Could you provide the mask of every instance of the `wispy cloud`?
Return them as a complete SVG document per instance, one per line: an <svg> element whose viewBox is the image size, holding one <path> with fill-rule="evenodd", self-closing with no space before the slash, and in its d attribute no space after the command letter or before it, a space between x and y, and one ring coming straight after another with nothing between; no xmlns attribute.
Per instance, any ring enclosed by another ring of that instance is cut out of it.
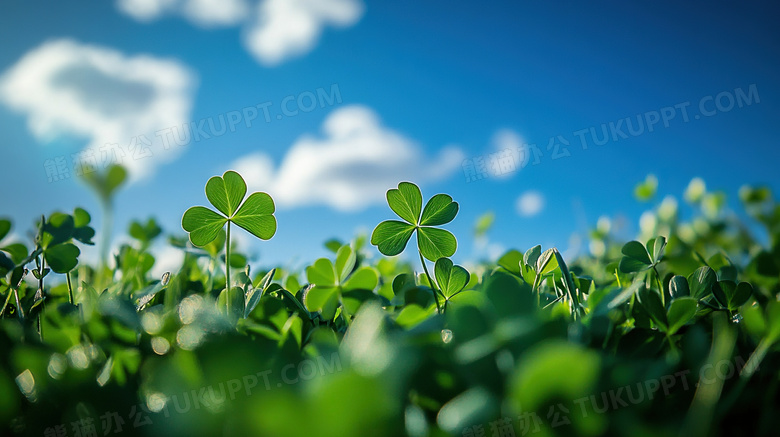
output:
<svg viewBox="0 0 780 437"><path fill-rule="evenodd" d="M135 179L151 174L158 164L176 158L175 148L154 155L152 151L158 138L153 133L159 129L183 123L188 119L192 105L193 74L181 63L145 55L127 56L115 50L62 39L47 42L28 53L0 77L0 101L17 111L26 114L29 128L33 135L43 143L63 134L89 138L85 148L97 153L96 162L101 163L100 149L116 143L130 154L122 159ZM152 142L144 146L141 136ZM145 155L139 160L139 152Z"/></svg>
<svg viewBox="0 0 780 437"><path fill-rule="evenodd" d="M256 153L238 159L231 167L246 177L251 188L266 190L271 194L282 209L311 205L326 205L338 210L353 211L384 202L385 191L404 179L422 182L444 179L457 170L465 156L459 148L453 146L442 148L436 158L426 158L419 145L412 140L383 125L373 110L365 106L353 105L336 110L325 120L322 127L323 137L308 135L300 137L290 148L276 169L271 159L264 154Z"/></svg>
<svg viewBox="0 0 780 437"><path fill-rule="evenodd" d="M543 210L545 203L545 197L539 192L532 189L521 194L516 201L516 209L519 215L526 217L531 217L537 215Z"/></svg>
<svg viewBox="0 0 780 437"><path fill-rule="evenodd" d="M243 21L250 7L251 3L246 0L117 0L117 6L120 11L139 21L146 22L152 21L168 14L176 14L182 16L191 22L201 27L233 26Z"/></svg>
<svg viewBox="0 0 780 437"><path fill-rule="evenodd" d="M502 167L498 165L489 165L488 170L493 178L507 178L515 174L515 170L520 168L522 160L521 152L522 148L525 143L524 139L516 132L510 129L502 129L495 132L492 138L492 145L495 153L499 154L503 153L507 154L507 158L511 158L514 165L512 171L502 171Z"/></svg>
<svg viewBox="0 0 780 437"><path fill-rule="evenodd" d="M226 27L244 25L243 40L248 51L263 65L274 66L292 58L308 53L316 46L324 29L328 27L342 28L354 25L362 17L365 7L361 0L262 0L258 1L244 0L117 0L117 6L120 11L139 21L149 22L166 15L177 15L200 27Z"/></svg>

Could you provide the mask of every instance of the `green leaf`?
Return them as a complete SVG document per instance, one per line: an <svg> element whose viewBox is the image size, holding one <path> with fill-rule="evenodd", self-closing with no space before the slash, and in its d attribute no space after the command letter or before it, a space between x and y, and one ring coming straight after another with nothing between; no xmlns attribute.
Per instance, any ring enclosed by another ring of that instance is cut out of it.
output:
<svg viewBox="0 0 780 437"><path fill-rule="evenodd" d="M532 268L535 267L538 260L542 253L541 250L541 245L537 245L527 250L523 256L523 264Z"/></svg>
<svg viewBox="0 0 780 437"><path fill-rule="evenodd" d="M11 259L6 256L3 252L0 252L0 277L4 277L9 271L13 270L16 266L15 262Z"/></svg>
<svg viewBox="0 0 780 437"><path fill-rule="evenodd" d="M620 271L624 273L633 273L642 271L648 269L653 264L645 247L639 241L630 241L622 247L621 251L624 256L621 259L619 266Z"/></svg>
<svg viewBox="0 0 780 437"><path fill-rule="evenodd" d="M368 290L374 290L378 284L379 276L375 269L365 266L367 267L362 267L355 271L343 284L343 290L355 290L359 289Z"/></svg>
<svg viewBox="0 0 780 437"><path fill-rule="evenodd" d="M724 307L732 311L736 310L748 300L752 293L752 287L749 283L741 282L738 284L730 280L724 280L722 281L718 281L712 285L712 292L717 301Z"/></svg>
<svg viewBox="0 0 780 437"><path fill-rule="evenodd" d="M638 301L660 329L666 331L668 325L667 324L666 312L659 295L655 290L647 288L641 288L637 294Z"/></svg>
<svg viewBox="0 0 780 437"><path fill-rule="evenodd" d="M645 288L643 281L638 281L633 283L628 287L624 289L617 288L612 290L597 303L595 314L600 315L605 314L629 302L632 296L636 295Z"/></svg>
<svg viewBox="0 0 780 437"><path fill-rule="evenodd" d="M690 296L690 292L688 282L685 277L678 275L671 278L669 285L671 296L676 299L678 298Z"/></svg>
<svg viewBox="0 0 780 437"><path fill-rule="evenodd" d="M700 300L705 297L711 292L713 285L717 280L717 276L711 268L707 266L704 266L699 268L688 277L688 282L690 289L690 296Z"/></svg>
<svg viewBox="0 0 780 437"><path fill-rule="evenodd" d="M522 274L521 273L521 268L520 264L522 260L522 254L518 251L513 249L508 251L504 254L497 260L497 264L507 270L518 275Z"/></svg>
<svg viewBox="0 0 780 437"><path fill-rule="evenodd" d="M460 308L468 306L476 307L478 308L483 307L487 301L487 297L485 293L474 290L466 290L457 293L449 298L446 304L448 308Z"/></svg>
<svg viewBox="0 0 780 437"><path fill-rule="evenodd" d="M230 218L237 210L246 193L246 184L241 176L234 171L226 171L222 177L216 176L209 179L205 189L206 195L211 204L226 216Z"/></svg>
<svg viewBox="0 0 780 437"><path fill-rule="evenodd" d="M345 245L341 247L337 253L335 268L337 283L342 283L352 271L356 262L356 255L350 246Z"/></svg>
<svg viewBox="0 0 780 437"><path fill-rule="evenodd" d="M449 258L441 258L436 261L434 269L434 275L441 291L445 298L449 298L463 290L469 280L469 274L466 269L453 263Z"/></svg>
<svg viewBox="0 0 780 437"><path fill-rule="evenodd" d="M259 281L256 279L254 284L257 289L264 291L269 287L273 278L277 271L277 269L273 268L264 275Z"/></svg>
<svg viewBox="0 0 780 437"><path fill-rule="evenodd" d="M712 291L713 295L719 304L723 307L728 308L729 298L736 290L737 285L734 281L726 280L718 281L713 284Z"/></svg>
<svg viewBox="0 0 780 437"><path fill-rule="evenodd" d="M0 240L2 240L9 232L11 228L12 224L10 220L3 218L1 219L0 220Z"/></svg>
<svg viewBox="0 0 780 437"><path fill-rule="evenodd" d="M78 263L78 258L80 251L73 243L63 243L47 248L44 252L44 257L47 263L54 272L59 273L66 273L71 271Z"/></svg>
<svg viewBox="0 0 780 437"><path fill-rule="evenodd" d="M458 212L459 206L457 202L454 202L451 196L444 194L437 194L430 199L425 206L420 223L420 225L427 226L433 226L442 225L450 222L454 219Z"/></svg>
<svg viewBox="0 0 780 437"><path fill-rule="evenodd" d="M418 247L422 255L427 259L434 262L440 258L447 257L451 257L455 252L457 248L457 241L454 235L447 230L429 227L420 227L418 230Z"/></svg>
<svg viewBox="0 0 780 437"><path fill-rule="evenodd" d="M557 261L555 258L553 248L546 250L541 254L537 260L536 265L536 269L537 275L544 275L554 270L558 266Z"/></svg>
<svg viewBox="0 0 780 437"><path fill-rule="evenodd" d="M561 271L565 286L568 292L573 305L577 305L579 304L576 292L576 287L574 283L568 268L562 256L557 248L553 248L553 252L556 260Z"/></svg>
<svg viewBox="0 0 780 437"><path fill-rule="evenodd" d="M84 226L82 227L78 227L73 230L72 238L84 244L90 245L94 245L92 239L95 235L95 231L92 227L88 226Z"/></svg>
<svg viewBox="0 0 780 437"><path fill-rule="evenodd" d="M487 211L487 212L481 215L476 221L474 227L474 233L475 237L480 237L485 235L492 226L495 220L495 213L491 211Z"/></svg>
<svg viewBox="0 0 780 437"><path fill-rule="evenodd" d="M412 224L417 225L419 222L422 205L422 195L420 189L415 184L408 182L400 182L397 189L389 189L386 195L388 204L393 211L400 217Z"/></svg>
<svg viewBox="0 0 780 437"><path fill-rule="evenodd" d="M634 193L635 197L639 200L644 202L648 201L655 195L658 185L658 180L655 175L649 174L646 179L635 186Z"/></svg>
<svg viewBox="0 0 780 437"><path fill-rule="evenodd" d="M414 226L403 222L393 220L389 220L380 223L374 230L371 237L371 244L376 245L381 253L388 256L392 256L400 254L405 248L415 228Z"/></svg>
<svg viewBox="0 0 780 437"><path fill-rule="evenodd" d="M239 287L232 287L228 293L227 289L223 289L218 296L218 308L224 313L227 308L227 299L230 299L230 307L231 313L227 315L232 319L238 319L242 317L244 313L244 291Z"/></svg>
<svg viewBox="0 0 780 437"><path fill-rule="evenodd" d="M10 254L12 259L14 263L19 263L23 261L27 257L28 253L27 248L23 244L19 243L15 243L1 248L0 249L1 250Z"/></svg>
<svg viewBox="0 0 780 437"><path fill-rule="evenodd" d="M434 310L434 307L430 307L425 309L418 305L414 304L411 304L404 307L397 315L395 320L398 325L405 328L410 328L424 321L431 315Z"/></svg>
<svg viewBox="0 0 780 437"><path fill-rule="evenodd" d="M341 297L342 305L348 314L355 314L364 303L371 301L377 302L382 306L387 306L390 304L387 299L374 293L368 289L359 288L357 289L343 291Z"/></svg>
<svg viewBox="0 0 780 437"><path fill-rule="evenodd" d="M110 199L118 188L123 184L127 177L127 172L125 168L120 165L113 164L108 169L105 176L104 193L106 199Z"/></svg>
<svg viewBox="0 0 780 437"><path fill-rule="evenodd" d="M205 207L200 206L196 206L188 209L183 216L182 221L182 228L189 233L190 241L196 246L204 246L215 240L223 227L227 221L226 218L211 210Z"/></svg>
<svg viewBox="0 0 780 437"><path fill-rule="evenodd" d="M558 400L574 400L594 392L598 384L602 366L600 354L592 350L575 343L552 339L547 341L540 342L521 357L509 382L509 400L518 410L533 411L545 408Z"/></svg>
<svg viewBox="0 0 780 437"><path fill-rule="evenodd" d="M312 312L321 311L325 319L328 320L333 317L339 298L338 287L315 286L309 290L304 299L304 303L307 309Z"/></svg>
<svg viewBox="0 0 780 437"><path fill-rule="evenodd" d="M145 224L143 224L137 221L132 221L129 228L129 232L130 236L144 243L148 243L161 234L162 230L153 218L149 218Z"/></svg>
<svg viewBox="0 0 780 437"><path fill-rule="evenodd" d="M337 274L333 264L328 258L320 258L314 262L314 264L306 268L306 272L309 283L324 287L335 287L337 284Z"/></svg>
<svg viewBox="0 0 780 437"><path fill-rule="evenodd" d="M675 334L679 329L691 320L692 320L696 313L698 302L695 298L689 297L682 297L673 299L667 312L667 318L668 324L667 333L671 335Z"/></svg>
<svg viewBox="0 0 780 437"><path fill-rule="evenodd" d="M652 259L653 263L658 263L662 257L667 243L666 238L662 236L658 236L657 238L649 240L647 244L648 253L652 254Z"/></svg>
<svg viewBox="0 0 780 437"><path fill-rule="evenodd" d="M59 212L55 212L47 220L43 227L43 237L41 243L41 245L44 249L70 240L72 237L75 226L73 217L67 214Z"/></svg>
<svg viewBox="0 0 780 437"><path fill-rule="evenodd" d="M277 223L273 214L275 211L275 205L270 195L260 192L256 192L251 194L232 218L233 222L257 237L264 240L269 240L275 234L277 227Z"/></svg>
<svg viewBox="0 0 780 437"><path fill-rule="evenodd" d="M729 309L735 310L746 303L749 299L753 292L753 288L751 284L746 282L740 282L737 287L736 291L731 297L729 301Z"/></svg>
<svg viewBox="0 0 780 437"><path fill-rule="evenodd" d="M337 239L330 239L323 244L326 248L334 253L337 253L344 243Z"/></svg>
<svg viewBox="0 0 780 437"><path fill-rule="evenodd" d="M74 209L73 217L74 221L74 226L77 228L81 227L86 226L90 223L91 217L89 213L85 210L79 207Z"/></svg>

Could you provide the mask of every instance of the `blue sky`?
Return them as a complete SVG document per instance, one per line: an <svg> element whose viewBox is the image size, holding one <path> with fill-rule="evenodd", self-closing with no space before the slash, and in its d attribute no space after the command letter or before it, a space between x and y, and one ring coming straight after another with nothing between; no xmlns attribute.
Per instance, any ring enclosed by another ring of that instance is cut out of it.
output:
<svg viewBox="0 0 780 437"><path fill-rule="evenodd" d="M253 188L267 191L277 200L279 229L273 240L252 246L262 262L307 262L326 254L321 243L332 236L345 240L394 215L383 203L383 192L401 180L418 181L426 198L438 192L450 193L462 208L449 228L461 239L456 261L476 255L470 236L475 218L490 209L498 216L489 238L503 247L525 249L536 243L569 247L572 233L584 234L601 215L626 216L633 225L648 205L635 202L632 187L649 173L659 176L659 193L679 196L693 176L703 177L709 188L725 190L734 206L740 185L762 183L780 189L776 168L780 158L773 128L780 115L780 32L775 23L779 8L768 3L698 2L642 3L404 1L364 3L358 0L297 1L123 0L112 2L4 2L0 16L0 146L5 163L0 214L14 218L16 233L24 233L39 214L85 206L99 224L99 209L90 192L74 178L71 154L110 143L126 149L134 137L148 135L153 156L141 159L124 158L135 178L118 196L115 234L122 234L130 220L155 216L167 232L181 234L180 217L189 206L207 203L202 188L209 177L237 167ZM513 172L468 182L461 162L524 144L535 144L542 155ZM154 132L192 122L214 123L240 113L235 131L166 149ZM281 110L286 97L292 111L319 92L331 96L336 89L339 99L295 114ZM65 156L71 177L49 183L45 161ZM595 145L589 127L598 135L611 121L619 131L605 145ZM247 108L266 104L271 118L258 117L246 128ZM626 117L643 120L635 135L627 134ZM516 204L523 193L532 209L520 215ZM560 148L546 149L551 138Z"/></svg>

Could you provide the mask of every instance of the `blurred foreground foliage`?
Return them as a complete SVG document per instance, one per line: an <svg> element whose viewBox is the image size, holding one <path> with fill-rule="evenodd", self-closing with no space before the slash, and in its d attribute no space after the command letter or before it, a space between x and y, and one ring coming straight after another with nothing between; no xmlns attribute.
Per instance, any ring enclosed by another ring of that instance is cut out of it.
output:
<svg viewBox="0 0 780 437"><path fill-rule="evenodd" d="M110 264L91 266L79 261L81 245L92 244L91 216L81 209L40 218L31 246L3 240L11 231L11 221L0 219L0 351L0 429L3 435L74 436L100 435L423 436L619 435L634 436L774 435L780 424L780 348L780 208L767 187L744 188L739 192L747 221L726 208L725 196L694 180L683 197L694 213L684 221L674 198L663 199L643 216L637 241L617 241L608 219L601 219L590 235L590 253L568 261L555 249L509 250L496 263L482 262L464 268L440 257L430 278L399 258L376 257L363 236L347 244L333 239L325 244L334 254L303 269L250 269L248 257L237 249L225 257L225 231L201 248L175 233L166 242L184 254L180 269L155 279L149 274L157 261L151 250L164 233L154 220L132 223L128 232L133 241L122 246ZM399 185L400 193L418 204L416 215L401 211L410 236L421 214L414 189ZM635 189L639 200L654 202L657 183L650 178ZM450 221L457 212L457 203L435 196ZM486 233L494 217L486 215L477 226L479 236ZM225 262L233 268L232 287L226 288Z"/></svg>

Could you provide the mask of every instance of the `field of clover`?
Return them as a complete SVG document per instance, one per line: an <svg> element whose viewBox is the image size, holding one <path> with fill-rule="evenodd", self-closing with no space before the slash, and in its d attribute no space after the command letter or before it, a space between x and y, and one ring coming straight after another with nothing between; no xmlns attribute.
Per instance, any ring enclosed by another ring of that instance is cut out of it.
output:
<svg viewBox="0 0 780 437"><path fill-rule="evenodd" d="M80 259L83 246L95 244L90 212L77 207L67 212L47 212L30 228L28 241L9 241L13 223L0 218L0 435L58 436L155 435L180 436L498 436L687 436L775 435L780 427L780 207L767 187L742 187L740 212L728 210L724 192L708 192L700 181L693 181L684 197L691 212L684 218L666 202L655 201L656 181L650 177L636 186L635 195L653 208L635 241L619 241L604 220L590 232L590 253L566 260L558 249L538 246L507 251L495 263L477 260L464 267L452 262L459 241L445 226L457 218L459 204L446 193L426 198L416 184L405 181L387 189L388 220L377 224L370 236L324 242L332 254L298 271L251 261L232 243L236 231L264 241L273 238L277 228L273 197L261 192L249 193L241 174L230 171L207 180L205 192L209 206L194 206L182 213L181 228L163 231L153 219L133 222L127 231L132 240L109 255L107 234L100 243L101 263L91 266ZM86 181L100 199L102 223L110 228L114 197L127 176L120 166L89 175ZM150 248L164 239L185 254L180 268L155 278L149 274L156 261ZM483 234L491 221L484 217L474 228ZM24 235L28 230L23 223L13 235Z"/></svg>

